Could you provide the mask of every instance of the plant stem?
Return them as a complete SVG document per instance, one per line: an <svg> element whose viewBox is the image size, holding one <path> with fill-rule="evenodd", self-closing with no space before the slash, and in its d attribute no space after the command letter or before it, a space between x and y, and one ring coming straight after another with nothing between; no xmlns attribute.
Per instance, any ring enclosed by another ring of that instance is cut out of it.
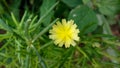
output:
<svg viewBox="0 0 120 68"><path fill-rule="evenodd" d="M29 57L30 51L30 47L28 45L27 50L28 54L26 54L26 59L25 68L29 68L29 59L30 55Z"/></svg>
<svg viewBox="0 0 120 68"><path fill-rule="evenodd" d="M54 10L53 9L59 2L60 1L57 2L45 13L38 21L35 25L32 26L35 27L35 28L39 26L42 22L42 20L52 11L50 10Z"/></svg>
<svg viewBox="0 0 120 68"><path fill-rule="evenodd" d="M46 32L47 32L50 27L55 23L57 23L55 22L59 19L58 18L56 19L44 29L40 32L39 33L36 37L35 36L32 42L32 43L36 41L36 39L37 39Z"/></svg>
<svg viewBox="0 0 120 68"><path fill-rule="evenodd" d="M34 46L35 45L31 45L31 46L34 50L35 51L37 56L38 56L39 61L42 67L43 68L47 68L46 64L45 63L37 50Z"/></svg>
<svg viewBox="0 0 120 68"><path fill-rule="evenodd" d="M26 38L30 40L29 29L28 31L29 27L29 26L31 19L28 19L25 24L25 30L24 28L25 32L25 36L28 37Z"/></svg>
<svg viewBox="0 0 120 68"><path fill-rule="evenodd" d="M47 43L40 47L42 48L39 49L42 49L48 46L54 42L52 41L51 41Z"/></svg>
<svg viewBox="0 0 120 68"><path fill-rule="evenodd" d="M17 21L13 13L11 13L11 14L13 21L17 28L19 26Z"/></svg>
<svg viewBox="0 0 120 68"><path fill-rule="evenodd" d="M20 28L24 22L24 20L27 14L27 12L26 10L20 22Z"/></svg>
<svg viewBox="0 0 120 68"><path fill-rule="evenodd" d="M84 55L84 58L85 56L88 60L89 58L86 54L80 47L76 46L76 49Z"/></svg>

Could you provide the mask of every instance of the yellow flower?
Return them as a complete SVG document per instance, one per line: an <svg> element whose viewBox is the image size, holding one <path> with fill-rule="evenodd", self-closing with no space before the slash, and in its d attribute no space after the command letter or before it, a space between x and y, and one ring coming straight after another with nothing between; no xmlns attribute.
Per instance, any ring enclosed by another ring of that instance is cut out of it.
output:
<svg viewBox="0 0 120 68"><path fill-rule="evenodd" d="M76 41L79 41L78 33L80 32L78 28L77 30L77 25L73 23L75 22L73 20L67 21L65 20L67 19L62 19L62 23L59 21L55 23L57 24L53 25L53 26L51 30L50 29L50 34L49 38L55 41L53 42L60 47L62 47L64 44L66 48L70 47L70 45L75 46L76 44L75 40Z"/></svg>

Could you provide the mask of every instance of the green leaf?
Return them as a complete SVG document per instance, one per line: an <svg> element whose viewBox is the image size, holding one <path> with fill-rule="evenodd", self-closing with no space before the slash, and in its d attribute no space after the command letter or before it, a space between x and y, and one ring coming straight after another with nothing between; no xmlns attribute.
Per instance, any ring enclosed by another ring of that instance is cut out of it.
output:
<svg viewBox="0 0 120 68"><path fill-rule="evenodd" d="M9 5L9 10L13 12L16 18L17 16L17 19L19 19L19 15L20 9L19 8L22 1L20 0L14 0L13 2L12 0L10 7Z"/></svg>
<svg viewBox="0 0 120 68"><path fill-rule="evenodd" d="M93 10L85 6L79 6L77 7L71 11L69 15L69 19L73 19L76 24L77 24L79 29L80 29L81 33L85 33L83 34L88 33L93 31L97 28L98 22L97 24L98 21L96 15Z"/></svg>
<svg viewBox="0 0 120 68"><path fill-rule="evenodd" d="M50 24L40 32L39 33L39 34L35 36L32 42L34 42L36 40L46 32L48 31L51 26L52 28L53 23L54 25L58 19L59 18L56 19Z"/></svg>
<svg viewBox="0 0 120 68"><path fill-rule="evenodd" d="M100 12L105 15L113 15L119 12L120 10L119 6L120 8L120 0L100 0L97 4L98 7Z"/></svg>
<svg viewBox="0 0 120 68"><path fill-rule="evenodd" d="M41 12L40 15L43 16L48 10L49 9L56 3L55 1L57 0L43 0L42 7L41 5L40 12ZM51 21L52 16L53 18L54 11L53 10L46 16L47 17L43 19L43 22L44 26L47 26Z"/></svg>
<svg viewBox="0 0 120 68"><path fill-rule="evenodd" d="M75 7L81 4L82 4L82 0L61 0L70 7Z"/></svg>
<svg viewBox="0 0 120 68"><path fill-rule="evenodd" d="M90 2L90 0L82 0L84 4L86 4Z"/></svg>
<svg viewBox="0 0 120 68"><path fill-rule="evenodd" d="M11 13L11 17L15 26L18 27L18 23L16 18L12 12Z"/></svg>
<svg viewBox="0 0 120 68"><path fill-rule="evenodd" d="M6 33L8 34L0 34L0 41L3 41L1 40L9 38L13 35L11 33Z"/></svg>
<svg viewBox="0 0 120 68"><path fill-rule="evenodd" d="M0 15L4 13L5 12L3 7L4 6L0 5Z"/></svg>
<svg viewBox="0 0 120 68"><path fill-rule="evenodd" d="M0 28L4 29L10 32L12 32L11 28L1 19L0 20Z"/></svg>

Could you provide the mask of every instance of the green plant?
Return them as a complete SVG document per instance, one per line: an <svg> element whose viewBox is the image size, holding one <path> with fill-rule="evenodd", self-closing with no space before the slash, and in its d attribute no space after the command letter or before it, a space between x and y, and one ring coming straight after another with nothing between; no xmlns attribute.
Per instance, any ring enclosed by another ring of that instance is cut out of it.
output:
<svg viewBox="0 0 120 68"><path fill-rule="evenodd" d="M17 1L19 0L12 1L14 0L9 0L8 2L5 0L1 0L0 3L0 29L6 31L6 33L2 34L0 34L0 42L4 44L0 46L0 67L4 66L6 68L103 68L107 67L111 68L116 67L120 67L119 63L120 63L119 51L118 47L120 47L119 37L114 36L110 28L111 23L108 23L110 22L112 16L114 18L115 16L120 10L118 7L120 3L120 1L119 0L115 0L114 2L111 0L106 0L105 2L102 0L70 0L72 1L64 0L40 0L42 1L34 0L25 0L27 1L21 0ZM53 25L54 24L59 20L63 19L64 18L70 20L70 19L74 20L74 23L78 25L77 26L80 31L79 35L80 39L77 43L75 47L71 46L69 48L61 47L56 46L53 41L49 39L49 31ZM106 8L112 5L110 4L114 4L112 8ZM24 9L18 9L21 7L24 7ZM23 6L22 6L23 2L25 2ZM105 8L109 9L110 10L106 10ZM42 5L37 5L40 3Z"/></svg>

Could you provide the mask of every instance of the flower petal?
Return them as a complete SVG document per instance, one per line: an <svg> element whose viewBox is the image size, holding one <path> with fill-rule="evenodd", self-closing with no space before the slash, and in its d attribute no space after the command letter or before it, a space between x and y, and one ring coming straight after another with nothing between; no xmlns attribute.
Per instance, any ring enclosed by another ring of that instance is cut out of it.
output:
<svg viewBox="0 0 120 68"><path fill-rule="evenodd" d="M75 46L76 44L75 40L76 41L79 41L79 38L78 33L80 32L78 28L77 30L77 25L73 23L75 22L73 20L67 21L65 20L67 19L62 19L62 24L60 21L56 22L56 25L53 25L52 29L49 31L50 35L49 36L50 39L54 40L55 45L59 45L57 46L62 47L64 44L65 46L65 48L69 48L71 46L69 45Z"/></svg>

